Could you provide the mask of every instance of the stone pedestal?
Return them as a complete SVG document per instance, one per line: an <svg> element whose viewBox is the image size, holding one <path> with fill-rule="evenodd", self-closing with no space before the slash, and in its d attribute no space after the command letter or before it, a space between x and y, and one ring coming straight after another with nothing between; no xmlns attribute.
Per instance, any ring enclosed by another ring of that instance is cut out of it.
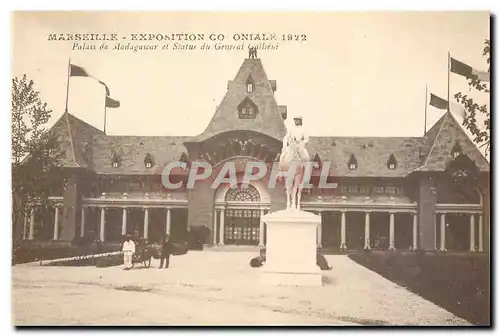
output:
<svg viewBox="0 0 500 336"><path fill-rule="evenodd" d="M267 227L266 262L261 269L260 280L261 284L288 286L322 286L322 278L321 271L316 263L317 226L321 224L321 217L309 212L294 210L282 210L265 215L262 219Z"/></svg>

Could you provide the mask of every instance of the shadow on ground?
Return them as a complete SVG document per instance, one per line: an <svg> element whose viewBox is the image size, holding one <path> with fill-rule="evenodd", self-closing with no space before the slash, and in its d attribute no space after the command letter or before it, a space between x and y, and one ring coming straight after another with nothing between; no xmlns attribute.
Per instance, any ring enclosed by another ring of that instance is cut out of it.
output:
<svg viewBox="0 0 500 336"><path fill-rule="evenodd" d="M476 325L490 326L490 263L488 254L431 253L420 253L398 252L391 253L374 251L375 252L357 252L349 254L349 258L388 279L460 317Z"/></svg>

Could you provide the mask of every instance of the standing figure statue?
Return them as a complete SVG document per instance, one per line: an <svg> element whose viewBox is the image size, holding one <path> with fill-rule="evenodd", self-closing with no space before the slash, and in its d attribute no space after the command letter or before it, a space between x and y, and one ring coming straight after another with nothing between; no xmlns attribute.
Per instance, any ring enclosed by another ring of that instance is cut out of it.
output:
<svg viewBox="0 0 500 336"><path fill-rule="evenodd" d="M249 59L256 59L257 57L257 48L254 46L250 46L249 49Z"/></svg>
<svg viewBox="0 0 500 336"><path fill-rule="evenodd" d="M300 205L306 165L310 161L310 157L305 147L306 144L309 140L309 138L302 128L302 117L294 117L294 124L289 127L283 141L283 148L280 157L279 167L281 171L288 171L291 167L295 168L293 177L289 175L285 183L287 198L287 210L300 210Z"/></svg>

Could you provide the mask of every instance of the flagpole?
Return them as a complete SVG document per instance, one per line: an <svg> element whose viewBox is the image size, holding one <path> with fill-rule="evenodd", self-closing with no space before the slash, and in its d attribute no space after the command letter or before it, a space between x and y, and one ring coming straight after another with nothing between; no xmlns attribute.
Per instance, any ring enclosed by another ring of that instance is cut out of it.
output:
<svg viewBox="0 0 500 336"><path fill-rule="evenodd" d="M106 89L105 91L105 96L104 113L104 125L103 129L105 134L106 134L106 125L107 119L106 112L107 114L106 103L107 98Z"/></svg>
<svg viewBox="0 0 500 336"><path fill-rule="evenodd" d="M428 105L427 101L428 97L428 92L427 85L426 83L425 90L425 109L424 126L424 137L426 134L427 116L427 105Z"/></svg>
<svg viewBox="0 0 500 336"><path fill-rule="evenodd" d="M69 89L69 84L71 71L71 67L70 58L69 57L68 61L67 82L66 98L65 107L65 113L69 112L68 111L68 107Z"/></svg>
<svg viewBox="0 0 500 336"><path fill-rule="evenodd" d="M448 101L447 111L450 112L450 67L451 69L450 60L450 53L448 50L448 72L447 74L448 78L447 95L447 103Z"/></svg>

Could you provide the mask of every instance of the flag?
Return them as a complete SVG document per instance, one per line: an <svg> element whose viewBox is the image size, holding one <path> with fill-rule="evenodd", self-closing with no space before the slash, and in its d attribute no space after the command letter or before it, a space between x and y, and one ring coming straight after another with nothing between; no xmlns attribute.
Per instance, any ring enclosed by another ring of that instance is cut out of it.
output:
<svg viewBox="0 0 500 336"><path fill-rule="evenodd" d="M117 108L120 107L120 102L110 97L110 91L108 87L103 81L99 80L96 80L105 87L106 94L106 98L105 105L107 107L113 108Z"/></svg>
<svg viewBox="0 0 500 336"><path fill-rule="evenodd" d="M76 65L70 64L70 76L76 76L87 77L91 77L86 70L82 67Z"/></svg>
<svg viewBox="0 0 500 336"><path fill-rule="evenodd" d="M447 109L448 107L448 101L435 95L431 93L429 105L439 109Z"/></svg>
<svg viewBox="0 0 500 336"><path fill-rule="evenodd" d="M106 84L103 82L99 80L97 81L104 86L106 91L106 96L110 96L110 91Z"/></svg>
<svg viewBox="0 0 500 336"><path fill-rule="evenodd" d="M456 115L460 116L461 118L465 118L466 116L466 111L464 106L458 103L452 101L449 105L448 101L438 96L431 93L431 96L429 105L430 105L436 108L444 110L448 109L448 104L450 107L450 112L452 112Z"/></svg>
<svg viewBox="0 0 500 336"><path fill-rule="evenodd" d="M120 107L120 102L108 96L106 96L106 103L105 101L106 107L114 108L116 108Z"/></svg>
<svg viewBox="0 0 500 336"><path fill-rule="evenodd" d="M110 91L107 85L102 81L89 74L84 68L73 64L70 64L70 76L76 76L93 78L105 87L106 95L105 107L116 108L120 106L120 102L110 97Z"/></svg>
<svg viewBox="0 0 500 336"><path fill-rule="evenodd" d="M490 82L490 76L488 72L478 70L468 65L453 58L450 58L450 71L456 74L469 78L473 76L477 76L480 81Z"/></svg>

